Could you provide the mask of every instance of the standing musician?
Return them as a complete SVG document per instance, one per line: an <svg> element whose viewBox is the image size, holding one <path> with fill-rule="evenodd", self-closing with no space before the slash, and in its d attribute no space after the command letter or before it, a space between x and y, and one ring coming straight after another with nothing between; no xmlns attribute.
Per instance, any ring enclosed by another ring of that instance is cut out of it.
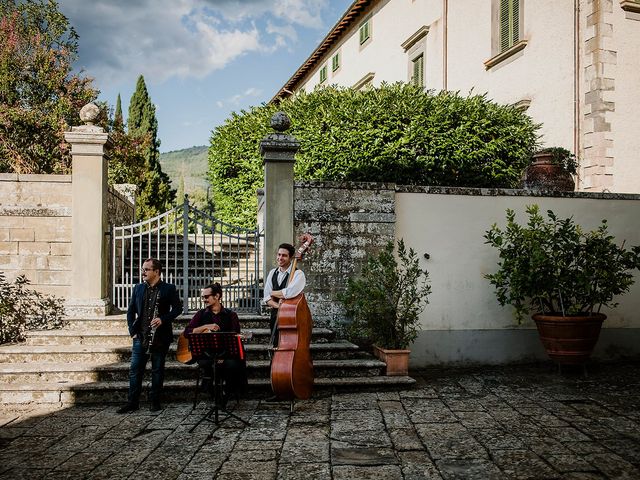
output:
<svg viewBox="0 0 640 480"><path fill-rule="evenodd" d="M276 322L278 311L282 300L295 297L304 291L306 280L304 273L297 268L291 284L288 283L291 272L292 262L295 252L295 247L288 243L283 243L279 245L276 258L277 267L271 270L268 275L264 285L264 294L263 303L271 308L270 327L273 346L277 346L278 334L277 336Z"/></svg>
<svg viewBox="0 0 640 480"><path fill-rule="evenodd" d="M161 410L160 397L164 379L164 370L166 357L170 344L173 340L172 321L181 313L182 305L176 287L161 280L162 264L158 259L149 258L144 261L141 271L143 282L134 287L127 313L128 332L133 339L129 381L128 403L116 411L122 413L132 412L138 409L144 373L147 361L151 358L152 369L151 406L152 412Z"/></svg>
<svg viewBox="0 0 640 480"><path fill-rule="evenodd" d="M222 288L219 283L215 283L202 289L202 298L207 306L196 313L185 329L184 334L187 338L190 333L233 332L240 333L240 323L237 313L224 307L221 302ZM225 358L218 366L221 372L221 378L224 382L224 396L220 399L223 409L227 401L232 395L236 397L246 389L247 383L246 365L244 360ZM196 359L200 367L204 369L206 375L211 379L213 374L213 364L214 358L209 356L202 356ZM209 384L204 387L209 389L213 386Z"/></svg>

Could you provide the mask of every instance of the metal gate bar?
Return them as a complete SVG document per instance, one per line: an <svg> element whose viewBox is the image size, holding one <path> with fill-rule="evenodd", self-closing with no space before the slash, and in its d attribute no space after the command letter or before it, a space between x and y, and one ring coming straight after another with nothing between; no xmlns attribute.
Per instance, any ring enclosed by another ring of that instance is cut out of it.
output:
<svg viewBox="0 0 640 480"><path fill-rule="evenodd" d="M223 288L223 305L238 311L260 312L261 272L260 249L261 233L256 229L248 229L223 222L213 216L190 205L186 194L183 204L153 218L129 225L113 227L112 238L112 297L114 306L121 310L126 310L134 285L142 281L140 269L145 258L156 258L163 263L163 280L176 285L182 297L184 314L202 308L203 303L200 297L200 290L210 283L219 282Z"/></svg>

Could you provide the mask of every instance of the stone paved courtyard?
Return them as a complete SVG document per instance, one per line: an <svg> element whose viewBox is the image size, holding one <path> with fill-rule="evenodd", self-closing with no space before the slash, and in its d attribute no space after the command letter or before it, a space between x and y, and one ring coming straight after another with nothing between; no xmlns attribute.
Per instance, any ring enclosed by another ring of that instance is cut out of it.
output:
<svg viewBox="0 0 640 480"><path fill-rule="evenodd" d="M318 394L313 400L296 403L292 414L288 404L267 405L258 398L243 399L233 412L250 422L249 427L231 418L218 426L206 421L189 433L205 411L205 403L192 411L190 403L167 404L162 412L152 413L145 404L139 411L125 415L115 414L116 405L92 405L58 409L14 408L4 405L0 417L0 479L29 479L212 479L441 479L640 479L640 363L609 365L591 365L586 379L579 370L557 373L549 364L505 367L481 367L465 369L432 369L412 373L418 381L414 389L398 392Z"/></svg>

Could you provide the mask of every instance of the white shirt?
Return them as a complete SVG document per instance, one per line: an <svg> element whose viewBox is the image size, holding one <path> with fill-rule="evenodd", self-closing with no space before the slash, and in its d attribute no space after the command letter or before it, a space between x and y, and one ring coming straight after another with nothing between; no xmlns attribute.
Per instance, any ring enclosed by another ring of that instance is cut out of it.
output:
<svg viewBox="0 0 640 480"><path fill-rule="evenodd" d="M303 291L306 284L306 278L302 270L296 269L293 278L286 287L282 289L283 296L285 299L292 298L298 295ZM289 265L288 269L284 271L280 271L278 267L275 268L270 271L264 284L264 294L263 303L266 305L269 299L271 299L271 294L273 290L272 283L272 278L276 271L278 275L277 279L279 285L288 271L289 273L293 265Z"/></svg>

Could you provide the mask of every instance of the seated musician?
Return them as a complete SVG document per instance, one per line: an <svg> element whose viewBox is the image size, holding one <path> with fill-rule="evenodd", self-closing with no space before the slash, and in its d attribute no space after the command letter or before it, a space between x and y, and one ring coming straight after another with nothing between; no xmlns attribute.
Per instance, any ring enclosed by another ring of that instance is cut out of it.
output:
<svg viewBox="0 0 640 480"><path fill-rule="evenodd" d="M222 289L220 283L215 283L202 289L202 298L206 305L204 309L198 311L194 316L185 329L184 336L194 333L223 332L233 332L240 333L240 323L237 313L221 305ZM246 364L244 360L227 358L219 361L217 370L220 380L224 380L224 394L221 399L223 406L226 404L226 400L232 396L238 397L245 390L247 385ZM212 378L213 374L213 363L214 359L210 356L205 355L195 359L204 371L207 377ZM212 386L210 382L205 388L210 390Z"/></svg>
<svg viewBox="0 0 640 480"><path fill-rule="evenodd" d="M292 298L298 295L304 290L306 283L305 275L301 270L297 269L291 283L289 283L289 277L291 272L292 262L295 252L295 247L288 243L282 243L278 248L276 259L277 267L270 271L264 284L264 294L263 303L271 308L270 328L273 340L273 345L277 346L277 331L274 331L279 307L282 300Z"/></svg>

